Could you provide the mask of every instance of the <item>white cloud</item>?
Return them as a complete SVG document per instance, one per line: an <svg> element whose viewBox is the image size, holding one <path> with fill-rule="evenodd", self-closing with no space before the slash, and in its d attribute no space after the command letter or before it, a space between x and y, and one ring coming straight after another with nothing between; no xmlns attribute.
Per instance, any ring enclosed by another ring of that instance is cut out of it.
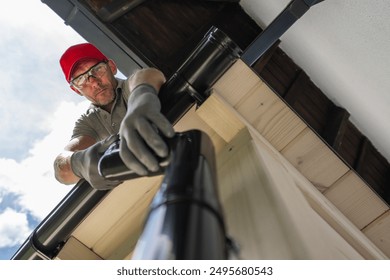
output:
<svg viewBox="0 0 390 280"><path fill-rule="evenodd" d="M64 100L75 102L81 100L68 88L59 64L59 59L65 49L71 45L85 41L70 27L65 25L62 19L45 4L37 0L21 0L19 1L9 1L0 11L0 71L0 93L3 101L0 105L0 126L2 130L0 137L0 156L14 159L20 161L31 147L32 139L45 135L49 129L43 122L47 115L54 113L55 108Z"/></svg>
<svg viewBox="0 0 390 280"><path fill-rule="evenodd" d="M28 45L31 52L39 54L43 57L51 57L52 54L58 52L58 50L63 51L71 42L80 41L80 36L70 27L65 25L63 20L45 4L38 0L20 0L16 1L8 1L0 11L0 25L7 28L0 28L0 34L3 40L6 38L19 38L19 42Z"/></svg>
<svg viewBox="0 0 390 280"><path fill-rule="evenodd" d="M69 140L73 128L74 122L79 115L86 110L89 102L82 102L78 104L67 102L62 102L52 117L50 117L50 123L52 130L43 138L35 141L33 148L29 152L29 156L20 162L18 162L12 159L0 158L0 185L4 193L12 193L18 196L18 203L25 213L29 212L39 220L43 219L58 203L70 189L72 186L66 186L59 183L54 179L53 161L55 157L63 148Z"/></svg>
<svg viewBox="0 0 390 280"><path fill-rule="evenodd" d="M17 245L25 241L26 237L30 234L30 230L28 226L28 222L27 217L23 213L19 213L12 209L7 208L4 212L0 214L0 248L9 247Z"/></svg>
<svg viewBox="0 0 390 280"><path fill-rule="evenodd" d="M84 101L79 103L67 102L62 102L58 107L54 114L46 120L51 130L46 136L41 139L36 140L32 148L29 152L29 156L20 162L18 162L12 159L0 158L0 203L5 203L12 204L13 209L7 207L4 211L0 213L0 249L17 245L21 245L31 233L34 228L29 228L28 215L39 221L43 220L54 208L67 193L71 190L72 186L65 186L56 181L54 177L53 162L54 158L63 148L70 138L74 123L77 117L89 107L89 102ZM6 201L8 197L15 199L11 203Z"/></svg>

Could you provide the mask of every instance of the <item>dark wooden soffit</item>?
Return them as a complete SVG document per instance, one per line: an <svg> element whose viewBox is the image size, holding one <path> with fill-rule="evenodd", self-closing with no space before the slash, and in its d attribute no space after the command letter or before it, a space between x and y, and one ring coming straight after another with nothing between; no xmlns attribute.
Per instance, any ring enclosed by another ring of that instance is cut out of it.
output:
<svg viewBox="0 0 390 280"><path fill-rule="evenodd" d="M262 30L243 10L237 1L174 0L81 0L79 2L94 13L111 31L149 65L161 69L168 78L175 72L211 27L215 26L224 32L244 51ZM378 193L386 202L390 204L390 164L375 148L372 144L349 120L349 113L344 109L336 106L310 79L309 75L303 71L300 67L279 48L277 42L252 67L266 83L296 111L308 125L322 137L326 143ZM111 17L106 13L116 5L127 5L131 8Z"/></svg>
<svg viewBox="0 0 390 280"><path fill-rule="evenodd" d="M159 67L168 77L180 66L197 44L212 26L215 26L223 31L243 49L247 47L261 31L257 24L246 15L237 1L178 0L148 0L136 5L132 9L118 18L105 23L109 29L134 51L137 55L151 66ZM99 11L103 10L107 5L111 5L115 2L137 3L141 1L133 0L124 1L118 0L81 0L80 2L95 13L99 18Z"/></svg>

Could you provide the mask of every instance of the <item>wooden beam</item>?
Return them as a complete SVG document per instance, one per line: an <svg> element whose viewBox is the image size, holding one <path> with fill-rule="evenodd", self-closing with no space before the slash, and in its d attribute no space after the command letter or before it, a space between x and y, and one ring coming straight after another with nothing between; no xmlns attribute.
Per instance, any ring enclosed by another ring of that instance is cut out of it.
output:
<svg viewBox="0 0 390 280"><path fill-rule="evenodd" d="M65 260L100 260L103 259L84 244L82 243L77 239L72 236L71 236L65 244L61 250L56 257L56 259Z"/></svg>
<svg viewBox="0 0 390 280"><path fill-rule="evenodd" d="M389 210L385 213L373 223L366 227L363 231L378 247L380 246L383 251L386 252L390 252L390 236L389 232L390 224L390 210Z"/></svg>
<svg viewBox="0 0 390 280"><path fill-rule="evenodd" d="M350 170L339 180L328 189L324 194L336 207L360 229L364 228L371 223L377 223L373 221L390 209L381 199L354 171Z"/></svg>
<svg viewBox="0 0 390 280"><path fill-rule="evenodd" d="M367 154L370 143L370 141L366 138L368 137L363 136L362 142L360 150L358 154L358 157L355 162L353 167L360 175L363 167L365 163L366 154Z"/></svg>
<svg viewBox="0 0 390 280"><path fill-rule="evenodd" d="M318 135L308 128L306 128L292 141L281 151L281 154L289 161L307 178L316 186L319 191L324 192L333 184L345 174L349 171L349 167L342 162L339 158L318 136Z"/></svg>
<svg viewBox="0 0 390 280"><path fill-rule="evenodd" d="M258 73L261 77L278 95L283 97L296 79L299 73L302 71L300 67L296 65L292 59L287 56L280 48L276 48L272 56L262 71Z"/></svg>
<svg viewBox="0 0 390 280"><path fill-rule="evenodd" d="M303 91L305 85L309 79L305 72L301 70L298 74L296 78L293 82L290 87L287 91L284 96L284 100L291 106L294 107L294 105L297 101L299 96L299 93Z"/></svg>
<svg viewBox="0 0 390 280"><path fill-rule="evenodd" d="M263 71L265 66L267 65L271 58L274 54L280 43L280 40L277 40L267 51L252 67L257 73L259 73Z"/></svg>
<svg viewBox="0 0 390 280"><path fill-rule="evenodd" d="M335 105L331 110L325 127L322 135L325 141L336 151L340 151L341 144L345 134L348 122L349 116L350 116L349 112L342 108Z"/></svg>

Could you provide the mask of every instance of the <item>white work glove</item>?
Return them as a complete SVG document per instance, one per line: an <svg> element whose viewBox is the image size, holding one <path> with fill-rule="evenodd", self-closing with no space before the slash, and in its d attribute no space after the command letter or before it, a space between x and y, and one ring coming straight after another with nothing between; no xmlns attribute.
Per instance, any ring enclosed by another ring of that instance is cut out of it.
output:
<svg viewBox="0 0 390 280"><path fill-rule="evenodd" d="M92 187L98 190L106 190L111 189L123 182L120 181L106 180L99 174L98 170L98 166L99 160L104 153L112 143L113 143L118 139L118 135L114 135L104 140L99 142L98 142L84 150L77 151L72 154L70 162L73 173L77 176L84 179L89 182Z"/></svg>
<svg viewBox="0 0 390 280"><path fill-rule="evenodd" d="M141 84L134 89L131 94L129 99L127 113L121 124L119 133L120 135L120 156L122 160L129 169L141 176L145 176L150 172L155 172L159 170L159 164L156 155L163 158L167 156L169 151L167 146L161 135L169 138L173 137L175 133L172 125L161 112L161 104L156 91L152 86L145 84Z"/></svg>

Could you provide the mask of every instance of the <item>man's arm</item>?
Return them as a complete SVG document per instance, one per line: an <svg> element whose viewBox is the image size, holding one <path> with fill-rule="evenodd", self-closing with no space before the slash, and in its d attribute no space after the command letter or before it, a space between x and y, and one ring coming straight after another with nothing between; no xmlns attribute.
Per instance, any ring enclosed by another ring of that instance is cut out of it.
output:
<svg viewBox="0 0 390 280"><path fill-rule="evenodd" d="M161 87L166 81L164 74L160 71L154 68L145 68L139 70L133 74L129 80L129 88L131 93L137 86L138 86L142 84L146 84L150 85L155 88L155 89L158 93Z"/></svg>
<svg viewBox="0 0 390 280"><path fill-rule="evenodd" d="M95 143L91 145L91 143L95 142L92 137L86 136L79 137L71 141L67 146L65 152L59 155L55 161L56 177L59 181L65 184L70 184L75 183L82 178L89 182L92 187L98 190L106 190L111 189L123 182L115 180L107 180L99 174L98 166L100 158L109 147L113 143L118 139L118 135L112 135L106 139Z"/></svg>
<svg viewBox="0 0 390 280"><path fill-rule="evenodd" d="M146 147L145 143L160 156L166 156L168 150L164 142L155 129L158 129L161 133L167 137L172 137L174 133L173 127L165 117L160 112L161 107L157 94L161 87L166 81L165 77L162 72L154 68L147 68L136 71L128 81L128 86L131 92L128 104L128 110L124 119L121 124L120 134L121 142L121 149L120 154L127 167L133 170L140 175L146 175L147 169L152 171L159 167L155 158ZM70 141L62 153L58 155L54 162L55 176L58 181L64 184L73 184L82 178L86 179L94 187L100 189L118 183L116 182L107 182L97 173L97 165L100 154L105 151L114 140L114 138L107 139L103 141L97 142L91 136L81 136Z"/></svg>
<svg viewBox="0 0 390 280"><path fill-rule="evenodd" d="M161 87L166 81L165 77L162 72L154 68L146 68L135 73L129 80L130 96L128 102L128 107L126 115L121 124L119 132L121 141L120 144L120 155L125 165L139 175L144 176L150 171L154 172L159 169L158 161L155 155L165 158L168 154L168 148L162 136L169 137L174 137L174 130L172 125L161 112L161 105L157 95Z"/></svg>
<svg viewBox="0 0 390 280"><path fill-rule="evenodd" d="M64 151L59 154L54 161L54 165L55 177L59 182L67 185L76 183L82 178L80 178L74 174L71 165L71 157L75 151L83 150L91 146L96 143L95 139L89 136L81 136L71 140L64 149Z"/></svg>

